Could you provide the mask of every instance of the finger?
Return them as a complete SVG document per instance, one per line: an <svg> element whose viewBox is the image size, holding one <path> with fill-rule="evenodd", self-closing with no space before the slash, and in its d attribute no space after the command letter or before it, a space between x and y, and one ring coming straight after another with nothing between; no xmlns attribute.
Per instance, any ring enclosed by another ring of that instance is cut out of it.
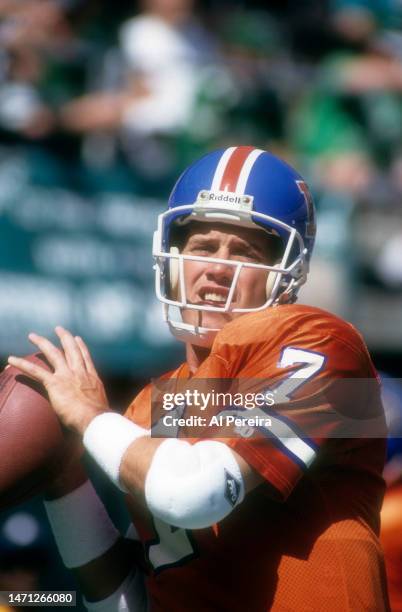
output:
<svg viewBox="0 0 402 612"><path fill-rule="evenodd" d="M11 355L8 359L8 364L16 367L20 370L25 374L34 379L46 385L47 382L49 382L50 378L53 374L47 370L42 367L31 362L25 359L16 357Z"/></svg>
<svg viewBox="0 0 402 612"><path fill-rule="evenodd" d="M87 370L88 372L97 376L97 372L91 356L88 348L86 344L81 337L77 336L76 335L75 339L79 348Z"/></svg>
<svg viewBox="0 0 402 612"><path fill-rule="evenodd" d="M28 337L30 341L38 347L47 359L48 361L54 369L62 369L66 367L66 361L61 351L51 342L46 338L33 333L30 333Z"/></svg>
<svg viewBox="0 0 402 612"><path fill-rule="evenodd" d="M81 369L85 368L85 363L81 351L77 344L75 339L70 332L61 326L56 326L55 331L59 338L64 351L67 363L70 368L77 371Z"/></svg>

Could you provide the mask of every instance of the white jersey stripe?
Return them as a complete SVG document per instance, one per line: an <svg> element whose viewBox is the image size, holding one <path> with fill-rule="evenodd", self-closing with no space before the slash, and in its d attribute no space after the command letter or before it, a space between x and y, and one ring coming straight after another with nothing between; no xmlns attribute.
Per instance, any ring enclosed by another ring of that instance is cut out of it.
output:
<svg viewBox="0 0 402 612"><path fill-rule="evenodd" d="M266 430L269 435L277 439L280 443L303 463L307 468L311 465L317 454L315 450L306 442L286 423L282 419L278 418L271 414L264 411L260 408L254 408L248 411L230 410L225 410L219 413L219 415L233 415L240 419L244 419L246 424L248 419L258 417L262 422L268 419L270 420L270 425L261 425L260 427Z"/></svg>
<svg viewBox="0 0 402 612"><path fill-rule="evenodd" d="M254 164L257 159L264 151L259 149L254 149L249 155L244 163L239 176L236 187L236 194L240 195L244 195L247 182L251 171Z"/></svg>
<svg viewBox="0 0 402 612"><path fill-rule="evenodd" d="M227 165L233 152L235 151L236 147L230 147L225 150L217 166L213 179L211 186L211 191L219 191L223 175L225 171Z"/></svg>
<svg viewBox="0 0 402 612"><path fill-rule="evenodd" d="M293 454L299 458L307 467L310 466L316 456L315 450L306 443L306 442L296 435L294 431L285 423L281 420L269 414L272 423L271 427L267 428L271 434L277 438L281 443L284 446Z"/></svg>

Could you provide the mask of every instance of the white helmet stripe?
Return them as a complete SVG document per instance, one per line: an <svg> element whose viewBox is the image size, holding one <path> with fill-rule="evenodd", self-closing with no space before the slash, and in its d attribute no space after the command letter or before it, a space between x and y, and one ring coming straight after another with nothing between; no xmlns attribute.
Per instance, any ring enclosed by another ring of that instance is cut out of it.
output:
<svg viewBox="0 0 402 612"><path fill-rule="evenodd" d="M232 154L237 147L231 147L226 149L222 155L216 169L211 186L211 191L219 191L221 188L221 183L224 172Z"/></svg>
<svg viewBox="0 0 402 612"><path fill-rule="evenodd" d="M236 194L240 195L244 195L247 182L248 179L253 166L257 159L265 151L258 149L254 149L248 156L245 161L241 169L239 177L237 182L236 189Z"/></svg>

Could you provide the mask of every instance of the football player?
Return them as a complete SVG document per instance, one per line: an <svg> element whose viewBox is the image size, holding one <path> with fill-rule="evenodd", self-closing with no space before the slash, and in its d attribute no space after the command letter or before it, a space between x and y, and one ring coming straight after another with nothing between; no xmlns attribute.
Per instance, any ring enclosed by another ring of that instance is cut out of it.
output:
<svg viewBox="0 0 402 612"><path fill-rule="evenodd" d="M382 479L385 445L379 387L375 371L363 339L350 324L317 308L295 304L299 289L306 280L315 237L314 206L306 183L290 166L269 153L252 147L240 146L212 152L189 167L178 180L170 197L168 210L159 217L154 242L157 298L162 302L164 317L174 335L186 343L186 362L162 378L172 391L196 390L197 381L215 381L218 387L228 381L277 398L273 406L266 402L250 413L269 418L269 423L220 435L218 429L197 434L185 419L188 405L174 412L182 417L174 437L157 436L161 410L151 411L152 387L144 388L122 416L111 411L85 342L62 328L56 328L62 348L33 333L29 337L53 365L54 373L17 357L8 361L45 385L60 421L80 434L88 451L111 479L126 495L133 521L131 539L120 539L90 484L73 474L62 475L50 492L45 506L65 565L76 570L89 610L231 611L343 611L389 610L381 550L378 542L379 514L385 487ZM204 414L233 414L233 406L216 409L209 402ZM243 405L235 410L242 422L249 414Z"/></svg>

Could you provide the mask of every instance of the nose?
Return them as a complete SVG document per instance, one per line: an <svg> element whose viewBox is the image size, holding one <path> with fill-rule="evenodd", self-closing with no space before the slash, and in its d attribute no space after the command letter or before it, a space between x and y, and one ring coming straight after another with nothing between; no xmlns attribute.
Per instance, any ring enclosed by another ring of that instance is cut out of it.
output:
<svg viewBox="0 0 402 612"><path fill-rule="evenodd" d="M212 280L226 286L230 285L234 275L235 270L235 266L229 264L214 262L215 263L210 262L205 272L206 276L208 280ZM222 250L217 252L214 257L221 259L227 259L228 257L227 252Z"/></svg>

